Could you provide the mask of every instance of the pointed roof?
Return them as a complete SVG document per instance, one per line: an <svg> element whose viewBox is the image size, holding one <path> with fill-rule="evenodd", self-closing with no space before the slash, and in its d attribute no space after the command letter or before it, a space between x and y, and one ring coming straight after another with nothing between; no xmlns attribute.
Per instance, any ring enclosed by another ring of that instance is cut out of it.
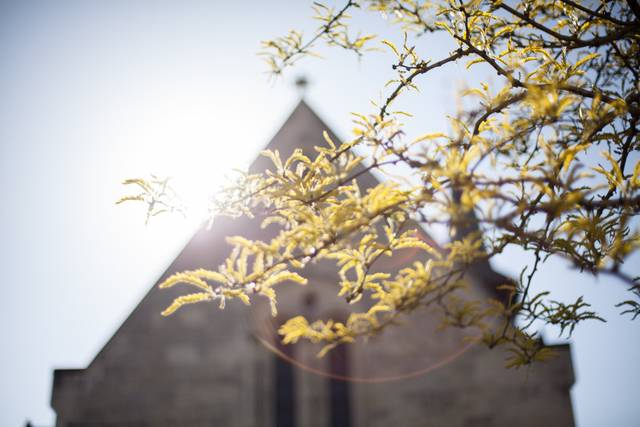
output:
<svg viewBox="0 0 640 427"><path fill-rule="evenodd" d="M211 230L202 227L186 245L180 253L92 361L90 366L97 362L132 320L143 312L154 312L145 314L154 316L162 311L167 303L173 298L168 291L157 292L157 285L170 275L180 271L199 268L215 269L222 263L228 252L228 246L222 243L227 235L236 234L245 235L250 238L259 231L257 226L245 218L238 220L227 218L219 218ZM304 100L300 101L264 149L278 150L282 158L288 158L296 148L301 148L306 155L311 156L315 154L314 146L323 145L322 134L325 130L337 145L341 141L326 124L310 107ZM476 285L486 290L495 291L496 286L505 283L506 278L492 269L486 260L477 266L472 266L472 270L477 276L473 280ZM248 169L254 173L261 172L272 166L271 160L259 154ZM374 186L380 181L368 172L358 176L358 181L362 188L369 188ZM417 225L416 226L421 232L423 239L437 248L437 243Z"/></svg>
<svg viewBox="0 0 640 427"><path fill-rule="evenodd" d="M89 365L88 369L101 361L123 335L130 335L132 329L135 336L141 332L141 323L152 323L147 325L152 330L156 328L155 323L160 313L173 298L181 294L182 290L169 290L159 291L156 286L170 275L180 271L198 268L214 269L222 263L228 252L228 246L222 243L227 235L240 234L252 238L261 238L260 229L254 222L244 218L236 220L228 218L219 218L210 231L202 227L187 244L180 253L100 351ZM265 148L272 150L278 150L282 158L288 158L296 148L301 148L306 155L315 155L314 146L323 145L321 133L325 130L338 145L339 139L323 121L308 105L305 101L301 100ZM495 273L486 262L477 271L479 281L484 289L494 289L497 284L504 283L503 276ZM263 156L257 156L249 168L251 172L261 172L272 166L271 161ZM370 188L380 182L369 172L358 176L358 181L363 188ZM55 370L54 384L63 379L61 376L73 377L78 375L82 370ZM432 243L432 239L423 231L423 238ZM119 349L114 352L119 354L123 351Z"/></svg>

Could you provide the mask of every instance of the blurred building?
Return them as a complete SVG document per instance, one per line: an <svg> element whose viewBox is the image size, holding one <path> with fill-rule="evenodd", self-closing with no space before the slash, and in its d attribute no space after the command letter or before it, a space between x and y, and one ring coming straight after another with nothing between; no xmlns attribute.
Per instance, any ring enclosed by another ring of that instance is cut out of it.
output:
<svg viewBox="0 0 640 427"><path fill-rule="evenodd" d="M340 346L323 358L316 358L318 347L308 343L280 347L276 334L279 320L301 313L312 319L345 318L353 307L337 298L335 265L320 263L310 265L304 274L310 279L308 287L280 285L279 308L282 317L272 319L265 304L246 307L234 299L224 311L205 303L183 308L167 319L159 314L183 289L160 290L153 287L86 369L59 369L54 372L52 406L57 414L57 426L207 426L320 427L411 426L440 427L471 426L574 426L569 391L574 381L569 346L556 346L557 358L517 371L504 369L504 352L468 344L461 331L437 331L437 320L431 312L417 310L405 322L364 343ZM158 281L175 272L200 267L215 269L229 253L224 236L241 235L251 238L265 238L270 231L260 229L255 220L221 218L208 230L199 230ZM314 145L324 145L321 134L327 127L304 102L300 103L268 146L287 157L297 146L312 154ZM496 286L507 280L485 264L475 265L468 279L477 293L493 296ZM371 174L359 176L361 187L369 187L378 182ZM405 253L402 259L388 259L384 268L393 269L393 263L410 261L412 253ZM251 168L258 171L269 166L268 159L259 157Z"/></svg>

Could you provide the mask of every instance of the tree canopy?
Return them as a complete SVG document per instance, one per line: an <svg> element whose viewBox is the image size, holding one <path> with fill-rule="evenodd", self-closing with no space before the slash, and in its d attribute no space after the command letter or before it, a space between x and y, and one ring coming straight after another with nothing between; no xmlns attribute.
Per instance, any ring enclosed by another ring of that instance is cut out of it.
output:
<svg viewBox="0 0 640 427"><path fill-rule="evenodd" d="M307 38L294 30L279 38L263 42L261 52L275 77L302 59L313 55L320 44L353 51L358 57L383 48L396 75L384 87L385 99L371 111L354 115L353 139L337 145L325 132L325 142L311 157L298 150L283 160L278 152L265 152L274 165L266 173L241 174L212 200L212 216L264 215L263 225L279 229L275 239L259 242L238 236L227 238L233 250L217 272L202 269L177 273L159 285L162 289L185 283L198 291L178 298L162 313L167 316L186 304L214 300L224 309L225 301L236 297L248 305L257 295L268 298L275 316L278 304L278 284L286 282L306 283L302 268L321 259L334 261L340 277L337 296L351 302L366 299L367 311L352 313L345 322L316 320L295 316L279 329L285 344L304 339L325 344L322 352L380 331L421 306L439 311L444 326L468 328L488 347L504 346L510 351L508 366L519 366L548 357L534 324L538 321L558 326L567 336L584 320L602 320L582 298L570 303L555 301L552 290L533 291L539 265L550 256L566 259L582 274L612 275L629 286L630 298L619 303L621 312L636 318L640 315L640 283L623 265L640 245L640 231L634 218L640 209L640 176L638 124L640 117L640 4L636 0L576 2L569 0L498 1L349 0L334 7L313 2L315 17L320 23L315 34ZM418 91L432 70L463 61L472 73L475 67L486 67L496 73L496 80L461 92L461 107L447 129L425 129L423 136L410 140L404 136L401 120L412 113L394 110L394 103L408 92ZM500 255L510 244L531 252L533 261L517 279L498 286L505 298L469 298L465 275L473 264ZM356 12L382 14L401 35L402 45L367 34L354 36L349 14ZM149 216L173 207L167 180L128 180L142 189L141 194L121 199L147 202ZM392 273L379 271L375 262L404 248L417 248L422 255ZM424 57L420 46L439 33L449 36L455 47L443 58ZM428 229L436 224L450 227L451 240L440 249L422 240L412 224ZM374 169L388 177L373 188L360 189L355 178ZM402 179L388 172L388 167L400 165L409 173Z"/></svg>

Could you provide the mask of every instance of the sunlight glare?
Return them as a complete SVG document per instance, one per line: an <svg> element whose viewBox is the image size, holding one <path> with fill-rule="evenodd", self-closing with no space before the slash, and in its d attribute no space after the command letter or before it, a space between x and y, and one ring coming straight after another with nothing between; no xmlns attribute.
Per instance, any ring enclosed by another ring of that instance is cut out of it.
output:
<svg viewBox="0 0 640 427"><path fill-rule="evenodd" d="M178 213L162 214L176 218L162 219L162 229L172 235L195 231L206 219L210 199L226 182L226 178L236 169L245 170L254 150L247 147L249 140L258 140L254 134L247 137L245 128L244 138L234 131L237 127L232 126L233 118L225 117L225 112L219 111L209 101L188 96L184 96L153 106L148 102L144 107L143 120L138 121L131 135L132 143L136 148L129 153L137 157L129 163L136 166L131 176L148 177L152 174L162 178L171 177L171 186L176 191L180 203L187 209L184 216ZM160 218L151 218L150 222L158 222Z"/></svg>

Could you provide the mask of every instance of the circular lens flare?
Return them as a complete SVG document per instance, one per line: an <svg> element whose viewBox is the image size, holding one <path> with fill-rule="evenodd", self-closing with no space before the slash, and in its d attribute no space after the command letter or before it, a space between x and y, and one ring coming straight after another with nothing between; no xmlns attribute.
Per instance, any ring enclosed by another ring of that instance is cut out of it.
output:
<svg viewBox="0 0 640 427"><path fill-rule="evenodd" d="M346 348L339 350L348 354L348 371L336 370L331 361L331 352L322 358L316 357L322 346L302 340L295 344L282 345L278 330L281 324L293 315L303 314L309 321L318 319L344 321L352 311L366 311L366 304L357 306L347 304L336 296L337 291L336 282L327 277L323 280L314 280L312 275L308 286L283 286L279 291L279 310L285 314L275 318L270 317L267 301L255 304L250 311L250 327L255 337L262 345L276 356L305 371L333 379L361 383L379 383L402 380L421 376L448 365L463 355L478 342L468 331L457 328L439 328L441 318L437 314L423 309L417 309L400 317L399 324L391 325L373 337L361 338L350 344L340 344ZM403 250L385 268L403 268L419 258L418 250ZM430 245L436 244L422 236Z"/></svg>

